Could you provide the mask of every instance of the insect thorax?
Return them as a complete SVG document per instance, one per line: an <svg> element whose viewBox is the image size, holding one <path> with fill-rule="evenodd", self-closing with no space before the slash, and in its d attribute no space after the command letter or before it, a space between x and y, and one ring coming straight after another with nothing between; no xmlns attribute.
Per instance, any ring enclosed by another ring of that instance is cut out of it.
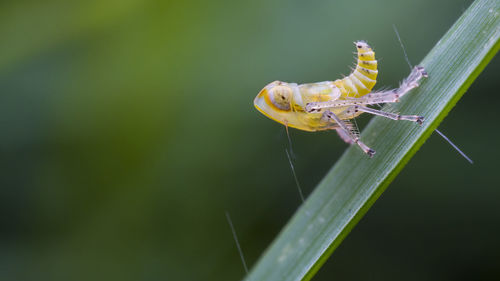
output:
<svg viewBox="0 0 500 281"><path fill-rule="evenodd" d="M302 106L306 106L304 105L311 102L320 102L336 100L341 96L341 92L338 87L334 85L333 81L326 81L324 82L313 83L303 84L299 85L298 88L300 95Z"/></svg>

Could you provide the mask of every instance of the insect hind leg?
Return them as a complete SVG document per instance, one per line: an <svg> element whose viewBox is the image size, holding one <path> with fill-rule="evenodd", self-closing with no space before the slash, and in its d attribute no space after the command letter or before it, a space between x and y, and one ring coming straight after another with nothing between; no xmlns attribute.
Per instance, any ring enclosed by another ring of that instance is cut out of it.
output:
<svg viewBox="0 0 500 281"><path fill-rule="evenodd" d="M421 66L415 66L409 76L401 82L400 87L395 89L375 93L371 93L363 97L358 99L358 104L362 103L366 105L373 104L386 103L390 103L399 102L399 99L413 89L418 87L421 79L428 76L426 70Z"/></svg>
<svg viewBox="0 0 500 281"><path fill-rule="evenodd" d="M419 81L423 78L428 76L426 70L421 66L415 66L409 76L402 82L399 88L391 90L373 93L371 93L359 98L353 98L343 99L321 102L313 102L306 104L305 110L310 113L320 111L321 109L334 107L358 105L366 105L398 102L400 98L411 90L419 86Z"/></svg>
<svg viewBox="0 0 500 281"><path fill-rule="evenodd" d="M419 86L419 81L424 77L428 77L428 75L425 69L421 66L415 66L410 74L401 84L399 88L394 91L399 94L399 98L411 90Z"/></svg>
<svg viewBox="0 0 500 281"><path fill-rule="evenodd" d="M346 142L350 144L356 143L371 159L376 152L372 149L359 140L359 137L353 134L347 124L331 111L328 110L323 113L323 117L331 120L335 122L339 127L340 128L336 128L337 132L342 139Z"/></svg>

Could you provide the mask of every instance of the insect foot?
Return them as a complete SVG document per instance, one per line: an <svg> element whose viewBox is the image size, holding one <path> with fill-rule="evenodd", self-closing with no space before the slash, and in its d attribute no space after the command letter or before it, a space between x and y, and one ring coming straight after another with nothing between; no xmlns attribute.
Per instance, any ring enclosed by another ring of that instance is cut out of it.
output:
<svg viewBox="0 0 500 281"><path fill-rule="evenodd" d="M376 152L376 151L372 149L359 140L359 138L356 138L352 141L357 144L364 152L365 153L371 158L373 157Z"/></svg>
<svg viewBox="0 0 500 281"><path fill-rule="evenodd" d="M422 116L418 116L416 122L420 125L422 125L424 121L424 117Z"/></svg>
<svg viewBox="0 0 500 281"><path fill-rule="evenodd" d="M407 79L407 83L414 86L414 87L418 87L419 83L418 83L420 79L424 77L428 77L428 75L425 69L421 66L415 66Z"/></svg>
<svg viewBox="0 0 500 281"><path fill-rule="evenodd" d="M420 72L423 77L428 77L428 75L425 69L423 68L425 67L419 66L414 67Z"/></svg>
<svg viewBox="0 0 500 281"><path fill-rule="evenodd" d="M372 158L376 152L375 150L371 149L370 149L366 152L369 157Z"/></svg>

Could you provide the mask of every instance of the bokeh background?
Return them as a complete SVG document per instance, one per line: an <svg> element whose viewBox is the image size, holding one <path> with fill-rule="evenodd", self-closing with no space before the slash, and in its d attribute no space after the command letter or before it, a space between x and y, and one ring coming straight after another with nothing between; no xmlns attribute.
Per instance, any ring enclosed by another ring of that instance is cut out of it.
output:
<svg viewBox="0 0 500 281"><path fill-rule="evenodd" d="M240 280L245 274L224 213L229 212L248 263L251 267L301 203L285 152L288 142L284 128L259 114L253 107L253 98L266 83L277 80L303 83L336 79L348 73L353 60L354 40L365 39L376 49L380 72L379 86L394 86L410 72L391 25L397 25L411 62L418 63L469 5L471 0L339 1L225 1L170 1L118 0L54 1L1 1L0 6L0 176L0 280ZM434 133L314 278L320 280L497 280L500 261L500 188L498 175L500 152L498 76L500 61L496 57L439 127L476 161L471 166ZM298 178L307 196L347 147L333 132L311 133L290 130ZM362 117L357 122L364 125L370 117Z"/></svg>

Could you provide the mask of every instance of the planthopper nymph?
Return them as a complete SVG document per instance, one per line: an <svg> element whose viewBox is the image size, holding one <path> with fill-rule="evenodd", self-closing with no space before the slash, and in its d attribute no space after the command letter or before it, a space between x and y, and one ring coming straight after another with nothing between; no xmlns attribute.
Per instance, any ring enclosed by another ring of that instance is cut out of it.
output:
<svg viewBox="0 0 500 281"><path fill-rule="evenodd" d="M266 116L286 126L306 131L335 130L344 141L350 144L356 143L370 158L376 152L361 142L355 128L349 121L363 113L368 113L396 120L407 120L422 124L424 117L415 115L402 115L379 110L368 107L370 105L398 102L400 98L414 88L418 87L420 79L428 76L423 67L419 66L414 67L410 75L401 83L399 88L391 90L378 92L372 92L378 74L375 54L371 47L364 41L356 41L355 45L357 49L357 65L350 75L342 79L314 83L300 84L275 81L264 87L254 100L255 107Z"/></svg>

